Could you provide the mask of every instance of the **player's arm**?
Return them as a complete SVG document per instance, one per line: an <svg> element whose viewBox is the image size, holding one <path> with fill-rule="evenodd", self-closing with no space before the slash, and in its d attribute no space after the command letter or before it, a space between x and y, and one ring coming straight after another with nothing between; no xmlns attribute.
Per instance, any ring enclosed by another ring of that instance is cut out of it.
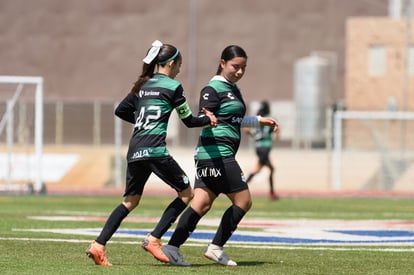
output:
<svg viewBox="0 0 414 275"><path fill-rule="evenodd" d="M199 114L203 114L203 109L206 109L214 113L219 109L220 105L220 101L216 91L211 87L207 86L202 89L200 93L199 106Z"/></svg>
<svg viewBox="0 0 414 275"><path fill-rule="evenodd" d="M279 125L278 121L270 117L252 116L245 116L242 121L241 123L241 127L247 127L249 128L261 126L268 126L272 127L273 131L277 133L279 130Z"/></svg>
<svg viewBox="0 0 414 275"><path fill-rule="evenodd" d="M176 108L179 117L188 128L199 127L205 126L208 125L215 127L217 125L217 121L213 113L205 109L204 110L203 114L199 115L198 117L194 117L190 108L187 102L187 100Z"/></svg>
<svg viewBox="0 0 414 275"><path fill-rule="evenodd" d="M175 108L177 112L179 117L188 128L198 127L202 127L208 125L215 127L217 126L217 120L213 113L204 107L197 117L193 116L189 105L185 98L182 86L180 85L177 89L175 93L176 94L175 103L176 107Z"/></svg>
<svg viewBox="0 0 414 275"><path fill-rule="evenodd" d="M279 123L276 119L269 117L261 117L261 115L259 121L261 126L268 126L272 127L273 131L273 132L278 133L280 129Z"/></svg>
<svg viewBox="0 0 414 275"><path fill-rule="evenodd" d="M115 110L115 115L121 119L130 123L135 124L135 120L134 113L136 111L134 102L138 99L137 98L133 93L129 93L119 104Z"/></svg>

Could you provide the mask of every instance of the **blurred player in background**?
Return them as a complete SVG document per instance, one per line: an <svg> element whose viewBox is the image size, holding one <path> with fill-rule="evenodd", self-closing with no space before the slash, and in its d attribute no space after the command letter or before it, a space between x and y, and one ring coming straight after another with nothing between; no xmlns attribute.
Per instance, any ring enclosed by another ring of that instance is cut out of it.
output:
<svg viewBox="0 0 414 275"><path fill-rule="evenodd" d="M180 83L174 79L179 72L182 62L181 54L177 48L168 44L163 44L157 40L152 45L143 61L143 70L131 91L116 108L115 113L118 117L135 125L129 145L127 156L127 168L126 185L123 202L115 208L107 220L99 236L89 246L85 253L98 265L112 266L105 254L105 245L116 231L130 212L138 206L146 183L151 174L154 173L171 187L175 189L178 195L165 210L155 229L142 241L142 247L163 262L169 261L163 252L160 239L190 202L193 196L193 192L187 175L170 155L166 147L166 138L168 121L172 111L176 110L179 117L187 127L217 126L217 118L204 108L199 117L194 117L184 95L183 89Z"/></svg>
<svg viewBox="0 0 414 275"><path fill-rule="evenodd" d="M263 126L261 125L257 127L252 129L246 129L248 134L249 134L254 138L255 142L255 146L256 154L258 158L258 162L247 178L247 183L249 183L256 174L260 172L263 167L268 167L270 171L268 181L269 179L269 198L272 200L276 200L279 198L274 190L274 179L273 179L275 168L270 159L270 154L273 144L274 137L272 128L268 126ZM268 101L262 101L259 109L257 115L262 117L266 117L270 116L270 109Z"/></svg>

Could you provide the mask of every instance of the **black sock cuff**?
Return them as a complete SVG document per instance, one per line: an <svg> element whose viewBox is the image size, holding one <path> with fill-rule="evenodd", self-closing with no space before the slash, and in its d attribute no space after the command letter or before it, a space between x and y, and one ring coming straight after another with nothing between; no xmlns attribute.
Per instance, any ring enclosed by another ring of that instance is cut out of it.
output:
<svg viewBox="0 0 414 275"><path fill-rule="evenodd" d="M192 217L193 217L199 220L199 218L200 220L202 216L201 216L190 206L187 211L189 212L188 214Z"/></svg>
<svg viewBox="0 0 414 275"><path fill-rule="evenodd" d="M161 218L158 223L154 229L151 233L151 235L155 237L160 239L167 231L176 220L179 215L184 211L187 206L188 205L184 203L181 198L178 197L173 200L165 210Z"/></svg>
<svg viewBox="0 0 414 275"><path fill-rule="evenodd" d="M181 217L174 232L169 241L168 244L176 247L180 247L187 239L189 236L195 229L201 217L196 211L190 207L184 211L184 212Z"/></svg>
<svg viewBox="0 0 414 275"><path fill-rule="evenodd" d="M243 217L246 213L246 211L236 205L232 205L231 207L233 208L234 212Z"/></svg>
<svg viewBox="0 0 414 275"><path fill-rule="evenodd" d="M96 240L99 244L106 245L107 241L109 240L119 227L124 218L128 215L130 211L121 203L121 204L116 207L110 215L107 220L100 234Z"/></svg>
<svg viewBox="0 0 414 275"><path fill-rule="evenodd" d="M173 202L174 206L175 204L177 208L180 209L184 209L188 206L187 205L181 198L177 197Z"/></svg>
<svg viewBox="0 0 414 275"><path fill-rule="evenodd" d="M117 207L120 212L126 215L128 215L130 212L126 206L125 205L121 203L118 207Z"/></svg>
<svg viewBox="0 0 414 275"><path fill-rule="evenodd" d="M228 240L236 229L239 223L243 217L246 213L243 209L233 204L225 211L223 215L218 229L211 243L223 247Z"/></svg>
<svg viewBox="0 0 414 275"><path fill-rule="evenodd" d="M192 208L190 207L184 212L183 217L185 214L185 218L186 218L188 222L188 226L189 232L193 232L202 216L201 216Z"/></svg>

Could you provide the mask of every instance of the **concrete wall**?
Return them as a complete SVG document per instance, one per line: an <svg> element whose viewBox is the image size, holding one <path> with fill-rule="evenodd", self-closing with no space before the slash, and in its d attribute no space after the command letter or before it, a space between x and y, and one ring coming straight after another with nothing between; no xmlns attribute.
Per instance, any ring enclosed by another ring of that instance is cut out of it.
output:
<svg viewBox="0 0 414 275"><path fill-rule="evenodd" d="M404 94L407 86L410 94L414 91L414 77L412 75L407 78L405 61L407 40L407 28L405 20L394 20L389 18L379 17L348 18L347 27L347 36L346 40L347 48L345 57L347 70L345 76L345 95L347 108L351 110L372 110L383 111L387 109L388 101L390 97L394 97L400 111L406 102L407 107L414 108L414 98L405 102ZM381 45L385 47L386 51L386 73L382 76L373 76L369 75L368 63L369 57L369 47L372 45ZM411 37L414 38L414 30L411 30ZM410 43L414 42L412 38Z"/></svg>
<svg viewBox="0 0 414 275"><path fill-rule="evenodd" d="M414 111L414 74L407 75L406 68L407 38L411 37L410 43L414 44L414 31L411 27L411 34L407 35L408 28L406 19L397 20L381 17L362 17L349 19L347 23L347 48L345 58L346 62L345 89L346 109L356 111L387 111L391 99L395 100L397 111ZM345 134L347 143L353 145L384 147L383 150L400 149L405 146L409 148L414 148L414 122L388 121L362 122L348 121ZM385 71L383 75L373 75L369 73L369 50L372 45L382 45L385 49Z"/></svg>
<svg viewBox="0 0 414 275"><path fill-rule="evenodd" d="M158 39L175 45L183 51L184 65L178 79L183 82L189 100L197 102L199 90L215 72L222 49L229 44L238 44L244 47L249 56L248 72L240 82L246 101L267 99L274 100L293 99L293 66L295 61L313 51L332 51L338 56L338 81L335 93L342 98L343 88L345 37L345 22L349 16L385 16L388 7L387 0L367 1L352 0L348 1L338 0L227 0L223 1L201 0L156 0L152 1L134 0L0 0L0 75L39 75L45 78L46 100L64 99L74 101L119 100L128 92L141 69L142 59L153 40Z"/></svg>

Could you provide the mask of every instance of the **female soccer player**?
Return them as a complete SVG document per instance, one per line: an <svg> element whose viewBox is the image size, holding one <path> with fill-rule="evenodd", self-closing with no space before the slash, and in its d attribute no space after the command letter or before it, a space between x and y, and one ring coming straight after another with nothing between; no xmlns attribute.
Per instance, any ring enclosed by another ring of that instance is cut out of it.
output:
<svg viewBox="0 0 414 275"><path fill-rule="evenodd" d="M219 122L216 128L209 127L202 129L195 155L196 167L196 178L194 188L194 197L189 208L183 213L169 242L163 249L171 264L185 266L190 265L183 260L179 248L195 229L198 222L210 209L215 199L222 193L230 199L231 205L224 213L216 233L211 243L204 252L205 257L222 265L233 266L237 265L236 261L231 260L223 250L223 247L236 229L240 221L252 205L251 195L243 173L235 158L240 143L241 127L255 127L259 125L267 125L272 127L274 131L278 131L278 123L275 119L267 117L249 116L245 117L246 107L239 89L236 84L244 75L247 64L247 55L241 47L232 45L225 48L222 53L217 73L201 91L200 100L200 107L212 111L216 116Z"/></svg>
<svg viewBox="0 0 414 275"><path fill-rule="evenodd" d="M169 261L162 251L160 239L192 199L193 192L186 174L170 155L166 147L167 124L171 113L175 108L179 117L187 127L216 126L217 120L213 113L203 109L203 113L198 117L194 117L184 96L181 84L174 79L179 72L182 62L181 54L177 48L168 44L163 44L158 40L153 43L144 60L142 72L131 91L122 101L116 109L115 114L122 119L134 124L134 129L129 145L127 156L127 170L126 185L123 202L115 208L107 220L99 236L89 246L85 253L98 265L111 266L105 254L105 245L119 227L121 223L132 210L138 206L146 183L150 175L154 173L170 186L177 191L178 197L173 200L164 212L154 231L149 234L142 243L142 247L164 263Z"/></svg>
<svg viewBox="0 0 414 275"><path fill-rule="evenodd" d="M256 165L247 178L247 183L249 183L254 176L261 171L264 166L268 167L270 172L269 175L269 199L273 200L277 200L279 198L274 190L274 184L273 177L275 169L271 161L270 156L270 152L272 148L273 144L273 132L271 127L265 126L260 126L253 129L248 129L248 133L254 138L255 142L255 149L258 160ZM270 109L268 101L263 101L257 113L258 116L270 116Z"/></svg>

